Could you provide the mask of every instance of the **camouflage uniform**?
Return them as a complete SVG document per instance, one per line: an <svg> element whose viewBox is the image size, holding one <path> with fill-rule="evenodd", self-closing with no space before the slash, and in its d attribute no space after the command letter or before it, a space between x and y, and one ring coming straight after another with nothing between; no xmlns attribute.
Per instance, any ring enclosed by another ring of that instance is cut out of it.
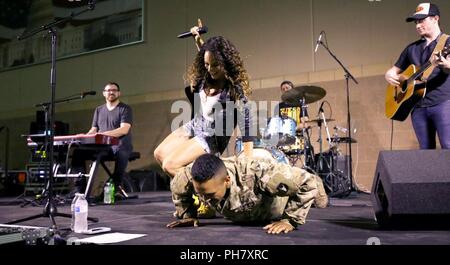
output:
<svg viewBox="0 0 450 265"><path fill-rule="evenodd" d="M277 163L272 160L260 158L256 159L229 157L231 158L222 158L231 179L231 186L223 200L213 204L206 202L226 218L234 222L265 222L276 219L288 221L294 226L305 223L305 219L317 193L316 178L304 170L281 163ZM186 218L195 218L197 213L192 196L194 192L191 171L192 163L178 172L171 182L172 198L176 208L175 216L181 219ZM206 201L199 195L200 200Z"/></svg>

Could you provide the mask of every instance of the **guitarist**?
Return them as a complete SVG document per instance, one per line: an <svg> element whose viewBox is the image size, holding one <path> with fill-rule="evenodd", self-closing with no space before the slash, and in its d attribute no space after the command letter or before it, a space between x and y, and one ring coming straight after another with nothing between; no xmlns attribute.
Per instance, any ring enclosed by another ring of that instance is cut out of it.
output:
<svg viewBox="0 0 450 265"><path fill-rule="evenodd" d="M413 110L411 115L413 127L421 149L436 149L436 143L435 138L437 132L442 149L450 149L450 56L442 56L441 52L436 52L435 49L440 39L447 36L441 32L440 25L440 13L438 8L435 4L427 3L422 3L417 6L415 13L406 19L407 22L415 22L416 30L421 38L406 47L393 67L386 72L385 78L390 84L395 86L400 84L400 74L412 64L420 67L430 61L435 68L428 77L426 81L426 95L418 101ZM450 37L441 41L444 42L447 48L450 43Z"/></svg>

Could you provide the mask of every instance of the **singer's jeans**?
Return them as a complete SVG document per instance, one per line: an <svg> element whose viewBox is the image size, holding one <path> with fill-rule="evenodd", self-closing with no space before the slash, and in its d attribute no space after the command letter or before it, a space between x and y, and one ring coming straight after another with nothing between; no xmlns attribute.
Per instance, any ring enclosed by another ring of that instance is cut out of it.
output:
<svg viewBox="0 0 450 265"><path fill-rule="evenodd" d="M437 132L442 149L450 149L450 99L437 105L429 107L419 107L414 109L411 115L412 122L415 132L417 138L419 142L420 149L436 149L436 132Z"/></svg>

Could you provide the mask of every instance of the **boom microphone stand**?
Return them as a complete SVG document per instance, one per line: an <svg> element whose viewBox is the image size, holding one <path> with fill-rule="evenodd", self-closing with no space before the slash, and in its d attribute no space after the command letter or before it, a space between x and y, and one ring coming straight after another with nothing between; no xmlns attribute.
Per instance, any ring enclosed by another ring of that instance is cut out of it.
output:
<svg viewBox="0 0 450 265"><path fill-rule="evenodd" d="M325 48L328 52L336 61L342 68L344 70L345 74L344 76L346 81L346 86L347 108L347 121L348 133L347 137L349 154L349 159L347 163L347 174L349 178L350 181L351 191L359 191L354 183L352 173L352 162L351 131L351 122L350 107L349 84L349 79L352 79L355 84L359 84L355 78L353 76L337 57L331 51L328 47L328 44L323 42L319 38L318 43L319 44ZM326 36L324 31L323 33L325 35L325 39L326 41Z"/></svg>
<svg viewBox="0 0 450 265"><path fill-rule="evenodd" d="M6 126L2 126L0 129L0 133L4 128L5 130L5 149L4 174L5 178L8 178L9 162L9 128Z"/></svg>
<svg viewBox="0 0 450 265"><path fill-rule="evenodd" d="M53 195L54 159L54 123L55 105L56 83L56 53L57 33L54 27L60 24L65 23L71 20L75 17L95 8L95 1L89 0L87 8L77 13L73 13L68 17L56 20L48 24L42 26L29 32L24 32L22 35L18 36L18 40L26 39L33 36L42 31L47 31L51 36L51 71L50 76L51 98L50 104L48 104L50 115L48 122L46 120L46 126L49 125L45 132L45 139L44 143L48 146L49 156L49 163L45 173L48 177L48 198L42 214L40 214L9 222L8 224L12 224L26 221L42 217L49 217L52 223L51 228L53 231L57 230L55 219L56 216L71 218L71 214L59 213L58 212L53 200L54 193Z"/></svg>
<svg viewBox="0 0 450 265"><path fill-rule="evenodd" d="M54 101L54 104L68 102L75 100L84 99L88 95L94 95L97 93L94 91L90 91L79 93L60 99ZM39 206L49 195L49 186L50 184L47 180L47 182L41 193L41 195L38 200L37 198L31 201L25 199L25 202L20 206L23 207L27 205L31 204L34 206L38 205L35 201L40 201ZM48 132L49 124L49 114L48 116L49 109L50 105L51 107L51 102L45 102L36 105L36 107L43 107L45 115L45 132ZM32 141L36 139L36 142L41 142L43 138L44 140L45 154L47 151L48 143L44 133L37 135L29 135ZM53 172L56 172L57 168L53 166Z"/></svg>

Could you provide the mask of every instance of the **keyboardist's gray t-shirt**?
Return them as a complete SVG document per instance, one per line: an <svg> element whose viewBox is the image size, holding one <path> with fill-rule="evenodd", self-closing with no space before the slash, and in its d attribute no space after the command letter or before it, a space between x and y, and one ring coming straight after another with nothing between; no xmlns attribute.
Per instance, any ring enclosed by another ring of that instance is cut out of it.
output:
<svg viewBox="0 0 450 265"><path fill-rule="evenodd" d="M109 111L106 104L100 106L96 108L93 119L92 126L97 128L99 133L112 130L119 128L121 123L127 123L132 124L132 111L130 107L126 104L120 102L113 110ZM132 150L132 142L131 131L126 135L121 137L120 142L118 146L119 149L124 150L131 152Z"/></svg>

